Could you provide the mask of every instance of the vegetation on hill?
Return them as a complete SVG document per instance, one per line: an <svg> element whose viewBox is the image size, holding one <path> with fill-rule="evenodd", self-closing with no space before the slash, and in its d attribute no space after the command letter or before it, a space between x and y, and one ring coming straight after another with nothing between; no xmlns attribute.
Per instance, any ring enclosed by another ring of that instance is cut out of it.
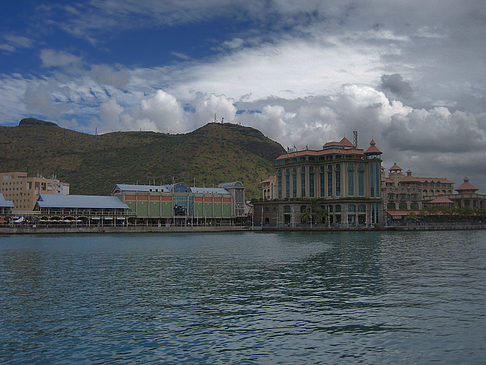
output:
<svg viewBox="0 0 486 365"><path fill-rule="evenodd" d="M213 187L223 182L240 181L247 187L247 198L259 197L258 183L273 173L273 160L279 155L285 152L281 145L267 138L258 130L233 124L210 123L190 133L173 135L153 132L117 132L100 135L91 135L62 128L51 122L46 122L28 118L21 121L17 127L0 127L0 171L25 171L32 175L40 174L46 177L56 174L57 178L70 184L70 194L90 194L109 195L115 183L166 184L183 181L190 185Z"/></svg>

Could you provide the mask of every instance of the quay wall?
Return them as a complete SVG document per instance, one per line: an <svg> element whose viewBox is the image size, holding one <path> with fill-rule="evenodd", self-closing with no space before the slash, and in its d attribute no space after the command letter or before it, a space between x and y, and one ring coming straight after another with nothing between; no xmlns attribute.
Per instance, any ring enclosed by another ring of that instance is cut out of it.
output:
<svg viewBox="0 0 486 365"><path fill-rule="evenodd" d="M179 233L210 232L235 232L250 231L252 227L242 226L213 226L189 227L169 226L171 227L145 226L117 227L104 226L106 227L34 227L23 225L25 226L11 227L0 227L0 235L25 234L64 234L87 233Z"/></svg>
<svg viewBox="0 0 486 365"><path fill-rule="evenodd" d="M310 227L264 226L192 226L164 226L160 227L156 226L147 226L113 227L109 226L101 227L35 227L28 225L23 225L7 227L0 227L0 235L25 234L64 234L87 233L177 233L232 232L263 231L269 232L314 231L328 232L345 231L428 231L451 230L486 230L486 225L472 224L441 224L439 225L426 225L392 226L360 227L338 227L316 226Z"/></svg>
<svg viewBox="0 0 486 365"><path fill-rule="evenodd" d="M294 227L282 226L265 226L261 229L264 231L324 231L330 232L335 231L428 231L451 230L482 230L486 229L486 224L434 224L430 225L420 225L398 226L382 226L366 227L360 226L352 227L346 226L330 227L322 225L322 226L317 225L312 227L308 226L298 226Z"/></svg>

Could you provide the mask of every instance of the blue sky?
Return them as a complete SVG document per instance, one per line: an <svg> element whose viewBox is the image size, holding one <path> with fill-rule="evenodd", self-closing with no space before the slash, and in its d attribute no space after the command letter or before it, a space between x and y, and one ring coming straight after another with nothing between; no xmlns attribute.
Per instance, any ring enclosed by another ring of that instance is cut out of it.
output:
<svg viewBox="0 0 486 365"><path fill-rule="evenodd" d="M89 133L125 130L150 130L173 133L192 131L217 117L260 129L264 134L286 146L318 148L327 141L352 136L352 130L357 129L361 146L365 147L373 136L384 153L384 165L389 168L395 161L404 169L412 169L415 175L448 177L460 184L466 174L474 184L486 189L486 138L486 3L482 1L336 1L222 1L218 0L164 1L149 0L33 1L0 1L0 125L15 126L21 118L32 116L54 122L61 126Z"/></svg>

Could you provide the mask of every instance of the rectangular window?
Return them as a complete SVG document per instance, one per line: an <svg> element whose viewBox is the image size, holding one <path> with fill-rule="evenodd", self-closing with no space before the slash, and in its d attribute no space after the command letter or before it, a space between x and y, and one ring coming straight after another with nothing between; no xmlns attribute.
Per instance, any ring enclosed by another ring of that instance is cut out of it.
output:
<svg viewBox="0 0 486 365"><path fill-rule="evenodd" d="M311 198L314 197L314 176L315 178L314 172L314 168L315 167L311 166L309 168L309 195Z"/></svg>
<svg viewBox="0 0 486 365"><path fill-rule="evenodd" d="M364 168L363 164L359 164L358 167L358 192L359 196L364 196Z"/></svg>
<svg viewBox="0 0 486 365"><path fill-rule="evenodd" d="M375 178L374 171L374 165L375 164L371 163L369 165L370 174L369 172L370 180L370 196L372 197L376 196L374 195L375 189L375 185L374 176Z"/></svg>
<svg viewBox="0 0 486 365"><path fill-rule="evenodd" d="M297 196L297 176L296 168L293 168L292 175L292 194L293 198L296 198Z"/></svg>
<svg viewBox="0 0 486 365"><path fill-rule="evenodd" d="M320 168L320 196L323 197L325 196L325 179L324 168L322 165Z"/></svg>
<svg viewBox="0 0 486 365"><path fill-rule="evenodd" d="M306 185L305 178L305 166L302 166L301 169L301 197L305 197L307 195L305 194L306 190L305 183Z"/></svg>
<svg viewBox="0 0 486 365"><path fill-rule="evenodd" d="M352 164L348 164L348 194L349 196L353 196L354 194L354 167Z"/></svg>
<svg viewBox="0 0 486 365"><path fill-rule="evenodd" d="M286 198L290 198L290 173L288 169L287 168L286 173L285 181L286 185L285 194Z"/></svg>
<svg viewBox="0 0 486 365"><path fill-rule="evenodd" d="M333 180L332 169L332 165L329 165L328 168L328 196L332 196L333 194Z"/></svg>
<svg viewBox="0 0 486 365"><path fill-rule="evenodd" d="M376 179L375 178L376 186L376 196L379 197L380 195L380 180L381 182L380 175L380 165L378 164L377 163L375 167Z"/></svg>
<svg viewBox="0 0 486 365"><path fill-rule="evenodd" d="M279 170L277 179L278 189L278 198L281 199L282 199L282 175L281 170Z"/></svg>
<svg viewBox="0 0 486 365"><path fill-rule="evenodd" d="M336 169L335 173L336 179L336 196L340 196L341 194L341 180L340 169L340 165L336 165Z"/></svg>

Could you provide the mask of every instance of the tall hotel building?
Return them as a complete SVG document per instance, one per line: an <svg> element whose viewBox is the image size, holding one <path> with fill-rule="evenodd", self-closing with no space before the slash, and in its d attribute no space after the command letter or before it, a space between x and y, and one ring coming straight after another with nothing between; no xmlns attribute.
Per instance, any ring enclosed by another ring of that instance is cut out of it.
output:
<svg viewBox="0 0 486 365"><path fill-rule="evenodd" d="M323 218L321 222L313 220L315 224L320 224L353 226L362 225L370 226L383 223L383 203L380 190L381 180L381 158L382 152L377 148L374 139L366 151L357 147L357 131L354 136L354 144L345 138L338 142L328 142L319 150L305 150L289 152L280 156L275 160L276 176L275 188L272 194L268 193L268 183L271 179L263 182L264 194L263 199L254 202L254 219L257 224L283 226L295 226L301 224L303 220L303 213L312 209L324 210L327 218Z"/></svg>

